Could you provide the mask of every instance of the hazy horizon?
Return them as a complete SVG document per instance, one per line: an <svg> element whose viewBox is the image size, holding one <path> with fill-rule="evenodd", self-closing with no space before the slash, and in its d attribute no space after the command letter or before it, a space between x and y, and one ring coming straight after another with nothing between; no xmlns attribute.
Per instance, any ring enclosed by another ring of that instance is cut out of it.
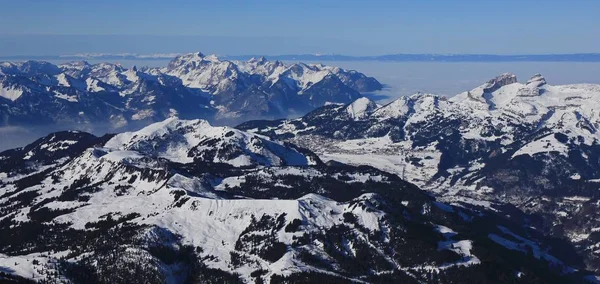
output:
<svg viewBox="0 0 600 284"><path fill-rule="evenodd" d="M0 19L0 56L25 55L64 54L86 52L119 53L123 52L150 53L190 52L200 49L208 53L227 54L285 54L308 53L363 55L405 53L516 54L594 53L600 51L600 40L597 36L599 1L546 1L541 5L539 1L502 1L500 5L496 1L442 0L418 1L348 1L334 0L325 2L314 0L294 2L269 0L256 2L242 1L183 1L176 5L163 1L77 1L73 0L53 1L1 1L5 12Z"/></svg>
<svg viewBox="0 0 600 284"><path fill-rule="evenodd" d="M371 42L358 42L350 40L312 36L303 37L293 36L245 36L202 36L134 35L66 35L45 34L37 35L14 35L0 34L0 58L7 58L17 56L62 56L66 55L99 53L112 54L123 54L128 53L144 55L178 53L202 52L206 54L212 54L236 56L255 55L275 56L284 55L317 54L355 56L375 56L399 54L424 54L489 55L543 55L566 54L600 54L600 42L586 45L579 45L575 48L564 49L516 50L498 50L485 48L475 49L456 49L450 50L425 48L421 50L409 49L393 45L384 48L372 47L377 43Z"/></svg>

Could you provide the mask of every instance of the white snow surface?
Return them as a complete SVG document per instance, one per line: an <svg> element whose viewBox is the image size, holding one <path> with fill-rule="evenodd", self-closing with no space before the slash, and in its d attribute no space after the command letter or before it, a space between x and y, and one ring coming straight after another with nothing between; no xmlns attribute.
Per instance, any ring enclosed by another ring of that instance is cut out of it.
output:
<svg viewBox="0 0 600 284"><path fill-rule="evenodd" d="M358 120L362 119L368 116L371 112L377 108L377 104L373 101L367 98L363 97L358 99L346 107L347 111L351 118Z"/></svg>
<svg viewBox="0 0 600 284"><path fill-rule="evenodd" d="M74 180L89 178L91 183L102 184L97 192L90 193L88 201L53 201L43 206L52 209L72 209L73 211L55 218L52 222L69 224L71 228L85 230L87 223L103 220L107 215L124 216L135 213L140 215L130 222L166 229L181 236L183 243L203 247L202 256L215 256L204 263L210 267L238 273L248 282L252 281L250 274L257 269L266 269L271 274L288 275L298 271L318 270L299 261L295 251L290 251L276 262L269 262L249 254L253 261L233 269L231 265L231 252L240 252L235 246L241 233L256 219L266 215L275 218L285 214L286 224L295 219L302 220L303 231L287 232L282 228L275 233L278 241L288 244L305 232L317 233L342 223L344 212L352 212L361 226L374 230L381 230L383 213L372 207L365 207L373 195L365 194L349 202L338 202L316 194L308 194L297 199L282 200L272 199L221 199L198 179L176 174L164 181L151 181L142 177L131 179L139 173L128 170L130 166L152 169L160 169L154 158L133 150L110 148L115 145L130 145L135 135L149 139L174 130L178 124L205 129L203 121L190 122L173 119L168 122L119 137L102 148L90 148L81 155L56 169L60 174L57 181L49 178L30 188L41 195L34 200L36 204L46 199L60 196L67 186ZM12 273L26 277L39 276L31 263L36 259L43 265L50 259L46 254L32 254L30 255L8 256L0 255L0 265L10 269ZM316 173L314 169L298 167L271 168L279 174L312 175ZM182 190L189 192L181 206L174 206L174 192ZM319 244L307 244L305 248L318 254L326 255L323 247ZM15 213L15 220L27 221L27 208ZM234 186L245 177L239 176L221 181ZM125 185L130 186L126 194L117 194L116 189ZM52 253L51 257L61 257L61 253Z"/></svg>
<svg viewBox="0 0 600 284"><path fill-rule="evenodd" d="M273 166L282 165L307 165L314 164L314 161L297 151L283 146L280 142L272 141L265 137L240 131L229 127L214 127L204 120L182 120L172 117L160 122L154 123L138 131L118 134L105 144L106 148L137 151L145 154L149 154L168 159L172 161L184 163L192 162L196 158L210 159L210 162L225 163L237 166L246 166L256 164ZM236 150L232 153L228 152L232 147ZM211 152L215 153L211 157Z"/></svg>
<svg viewBox="0 0 600 284"><path fill-rule="evenodd" d="M24 92L22 88L10 86L4 86L1 82L0 84L0 96L9 100L14 101L21 97Z"/></svg>
<svg viewBox="0 0 600 284"><path fill-rule="evenodd" d="M66 100L70 102L78 102L78 100L77 96L73 96L61 93L58 91L54 91L55 97L61 99Z"/></svg>
<svg viewBox="0 0 600 284"><path fill-rule="evenodd" d="M253 58L245 62L241 61L220 60L216 55L205 55L201 53L191 53L178 56L165 68L160 68L158 72L174 76L180 78L186 86L203 90L212 94L216 94L221 92L230 88L234 88L234 80L244 77L255 75L265 78L267 82L275 83L281 81L298 90L300 94L329 75L335 75L343 82L347 81L350 75L353 71L331 66L327 66L320 64L311 64L299 63L289 64L278 61L268 61L264 57L258 58Z"/></svg>

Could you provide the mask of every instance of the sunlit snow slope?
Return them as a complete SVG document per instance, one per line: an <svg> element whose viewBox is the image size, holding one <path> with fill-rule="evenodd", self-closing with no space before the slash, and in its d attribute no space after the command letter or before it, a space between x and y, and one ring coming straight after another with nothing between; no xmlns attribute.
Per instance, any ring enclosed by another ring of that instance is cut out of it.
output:
<svg viewBox="0 0 600 284"><path fill-rule="evenodd" d="M202 120L183 120L172 118L151 125L138 131L98 137L82 132L63 132L51 134L26 147L0 152L0 279L41 279L79 282L208 283L269 281L274 282L422 282L435 277L446 281L483 280L492 275L497 278L529 281L562 280L567 281L588 276L581 264L555 253L553 243L543 235L497 214L466 203L444 204L397 176L369 167L357 167L336 163L324 163L310 151L254 134L227 127L214 127Z"/></svg>

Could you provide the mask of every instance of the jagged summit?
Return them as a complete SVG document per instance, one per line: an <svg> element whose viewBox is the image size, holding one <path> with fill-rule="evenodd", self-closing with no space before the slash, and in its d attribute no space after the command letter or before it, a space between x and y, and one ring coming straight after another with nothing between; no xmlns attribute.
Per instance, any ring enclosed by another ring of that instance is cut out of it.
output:
<svg viewBox="0 0 600 284"><path fill-rule="evenodd" d="M270 62L263 56L261 56L257 58L253 57L252 58L248 60L248 63L260 64L264 64L268 62Z"/></svg>
<svg viewBox="0 0 600 284"><path fill-rule="evenodd" d="M173 70L179 68L198 68L198 65L203 64L207 64L210 62L215 62L220 61L216 55L205 55L199 51L195 53L191 53L179 55L172 59L167 66L167 70Z"/></svg>
<svg viewBox="0 0 600 284"><path fill-rule="evenodd" d="M537 73L528 80L526 84L529 86L537 87L541 87L541 86L546 84L546 80L545 79L541 74Z"/></svg>
<svg viewBox="0 0 600 284"><path fill-rule="evenodd" d="M491 93L499 89L504 86L511 84L513 84L517 82L517 76L511 73L504 73L492 79L487 82L482 86L484 93Z"/></svg>

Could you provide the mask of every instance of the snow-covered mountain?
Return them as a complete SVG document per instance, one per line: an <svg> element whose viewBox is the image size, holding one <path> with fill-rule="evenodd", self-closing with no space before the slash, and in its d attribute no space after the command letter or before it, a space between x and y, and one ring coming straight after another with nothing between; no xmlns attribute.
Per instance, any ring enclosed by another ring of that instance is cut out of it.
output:
<svg viewBox="0 0 600 284"><path fill-rule="evenodd" d="M22 63L1 63L0 68L0 124L14 126L23 125L104 124L117 128L133 123L146 123L176 115L189 118L209 118L216 112L209 102L208 95L185 87L179 79L164 74L156 73L152 74L139 71L135 67L128 70L119 65L105 63L93 65L81 61L58 66L44 62L29 61Z"/></svg>
<svg viewBox="0 0 600 284"><path fill-rule="evenodd" d="M226 127L214 127L202 120L181 120L172 118L137 131L99 137L81 132L59 132L40 139L27 147L0 152L0 279L115 283L122 282L164 283L283 282L371 282L478 282L492 278L524 283L580 280L589 274L573 255L571 246L548 238L537 231L496 213L464 202L442 203L396 175L367 166L356 167L339 163L324 163L310 151L263 136ZM352 109L360 114L371 110L355 104Z"/></svg>
<svg viewBox="0 0 600 284"><path fill-rule="evenodd" d="M450 98L429 94L417 94L401 98L381 107L364 98L347 105L331 105L316 110L299 119L272 121L255 121L242 124L238 128L295 143L312 150L324 160L333 160L356 165L369 165L396 174L447 201L469 199L511 204L531 215L527 217L532 225L553 236L567 239L577 246L590 269L599 270L600 223L596 217L600 202L600 132L600 85L587 84L569 85L550 85L539 73L521 84L513 74L503 74L478 87Z"/></svg>
<svg viewBox="0 0 600 284"><path fill-rule="evenodd" d="M263 58L242 62L220 60L215 56L204 56L199 52L176 57L166 68L125 68L118 64L103 63L91 65L84 61L56 65L46 62L30 61L17 63L7 62L0 63L0 125L89 124L105 124L117 128L132 124L146 124L174 116L192 119L230 120L241 121L251 118L269 118L286 117L293 113L302 114L329 102L348 103L360 97L360 93L381 89L381 84L374 79L356 71L321 65L287 64L278 61L270 62Z"/></svg>
<svg viewBox="0 0 600 284"><path fill-rule="evenodd" d="M160 72L180 78L187 87L200 89L211 94L213 102L219 109L218 117L222 118L243 116L248 117L269 115L274 116L286 116L293 113L303 113L330 102L337 103L341 102L348 103L360 97L360 92L369 92L381 89L382 85L375 79L353 70L346 70L336 67L326 66L319 64L309 64L300 63L288 64L278 61L270 62L263 57L253 58L245 62L222 60L213 55L206 56L201 53L193 53L179 56L173 59L166 68L161 68Z"/></svg>

